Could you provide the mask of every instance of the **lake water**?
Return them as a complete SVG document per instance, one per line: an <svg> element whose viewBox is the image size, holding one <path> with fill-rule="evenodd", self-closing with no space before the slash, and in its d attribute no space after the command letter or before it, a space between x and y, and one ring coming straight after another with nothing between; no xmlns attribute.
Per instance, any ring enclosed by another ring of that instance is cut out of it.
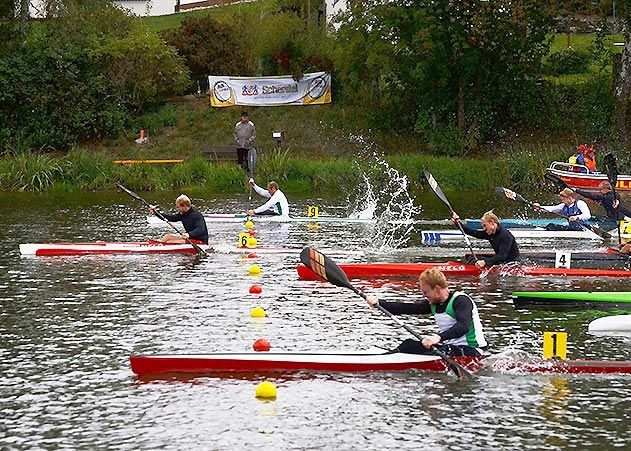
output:
<svg viewBox="0 0 631 451"><path fill-rule="evenodd" d="M326 283L299 281L296 275L298 253L260 254L256 260L229 252L243 226L234 223L209 226L211 241L224 250L199 261L189 255L100 256L27 258L19 256L18 243L50 241L125 241L159 237L166 230L148 227L141 203L117 193L60 196L0 193L3 238L0 259L0 449L380 449L630 449L631 376L512 375L484 369L474 381L462 382L449 373L300 374L269 377L279 390L275 402L255 399L255 388L266 376L258 375L139 380L129 370L130 353L200 353L250 350L256 338L268 338L274 350L364 349L374 345L393 347L409 336L405 330L371 308L352 292ZM452 279L450 283L469 292L475 299L493 351L519 350L540 356L543 331L567 331L569 358L631 359L630 337L588 335L586 325L603 311L557 312L514 310L509 293L518 290L586 290L629 291L629 281L616 279L499 277ZM461 257L465 250L463 243L427 247L418 243L418 227L404 247L393 250L374 249L375 232L371 226L342 224L262 224L257 225L259 245L301 247L307 244L338 253L337 261L422 261ZM353 282L364 290L389 300L420 299L414 281L375 280ZM197 195L194 202L204 211L240 212L248 202L247 195L216 199ZM479 193L451 199L453 206L463 205L461 216L477 216L498 201ZM300 212L312 203L320 206L321 214L344 215L348 209L340 199L290 199L291 207ZM445 207L432 195L419 196L424 218L439 219L448 216ZM548 242L523 246L530 250L558 248L587 250L598 246L592 243ZM430 318L401 318L421 333L433 331ZM169 206L177 193L149 193L147 200ZM269 314L263 322L253 322L248 312L258 304ZM248 267L255 261L263 271L259 277L248 276ZM502 204L501 215L517 214L517 206ZM261 295L250 295L247 289L256 282L264 288Z"/></svg>

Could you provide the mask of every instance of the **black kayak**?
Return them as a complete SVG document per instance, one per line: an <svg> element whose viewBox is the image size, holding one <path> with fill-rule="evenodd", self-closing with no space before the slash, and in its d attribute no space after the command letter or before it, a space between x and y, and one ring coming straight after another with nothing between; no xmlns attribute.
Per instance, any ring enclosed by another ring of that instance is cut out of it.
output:
<svg viewBox="0 0 631 451"><path fill-rule="evenodd" d="M595 269L619 269L617 270L631 269L631 255L622 254L612 249L608 249L603 251L587 252L569 252L570 256L570 268ZM556 257L556 252L520 252L520 262L527 265L551 267L555 267ZM481 252L476 254L478 258L485 258L494 255L492 252ZM465 261L469 263L473 258L472 254L465 254Z"/></svg>

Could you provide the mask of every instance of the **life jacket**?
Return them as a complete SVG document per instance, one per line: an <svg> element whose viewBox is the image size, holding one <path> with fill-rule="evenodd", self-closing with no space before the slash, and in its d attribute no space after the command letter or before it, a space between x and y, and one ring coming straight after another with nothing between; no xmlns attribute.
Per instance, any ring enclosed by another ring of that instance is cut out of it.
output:
<svg viewBox="0 0 631 451"><path fill-rule="evenodd" d="M564 205L562 209L563 214L567 217L579 215L583 213L578 206L576 200L570 205ZM577 230L582 230L582 227L578 224L584 224L584 221L580 220L575 221L570 221L569 224L570 228Z"/></svg>
<svg viewBox="0 0 631 451"><path fill-rule="evenodd" d="M465 335L444 341L445 344L460 345L464 345L476 348L486 347L487 343L484 336L480 319L475 302L464 292L456 291L450 296L444 313L436 313L436 306L431 304L431 310L438 328L440 332L444 332L451 328L456 322L456 315L453 307L453 303L456 297L463 295L470 299L473 306L472 313L472 320L469 329Z"/></svg>
<svg viewBox="0 0 631 451"><path fill-rule="evenodd" d="M596 160L587 155L585 155L584 158L584 162L583 164L590 170L588 171L595 172L596 170Z"/></svg>

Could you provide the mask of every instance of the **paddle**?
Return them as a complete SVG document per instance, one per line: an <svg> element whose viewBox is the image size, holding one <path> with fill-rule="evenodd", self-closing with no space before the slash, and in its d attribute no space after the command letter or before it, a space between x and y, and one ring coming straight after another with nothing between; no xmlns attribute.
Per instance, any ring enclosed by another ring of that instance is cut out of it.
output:
<svg viewBox="0 0 631 451"><path fill-rule="evenodd" d="M317 274L334 285L341 287L350 289L363 298L366 299L365 293L353 286L349 281L346 275L336 263L326 256L314 248L306 247L301 251L300 257L300 261ZM439 350L436 346L432 346L431 350L445 362L451 371L455 373L458 378L462 380L475 377L471 372L450 358L443 352ZM424 338L377 303L376 307L383 313L391 318L420 341Z"/></svg>
<svg viewBox="0 0 631 451"><path fill-rule="evenodd" d="M495 191L498 196L523 203L538 211L541 211L541 209L537 207L531 202L527 200L519 194L507 188L501 187L496 187ZM608 239L612 237L606 232L597 227L593 227L587 224L578 223L582 228L590 231L603 238ZM561 213L551 212L547 212L557 216L562 217L567 219L568 217Z"/></svg>
<svg viewBox="0 0 631 451"><path fill-rule="evenodd" d="M257 155L256 149L254 148L250 148L248 152L247 159L248 157L248 177L249 179L253 178L254 171L256 163ZM250 183L249 196L249 206L251 209L252 190L252 186Z"/></svg>
<svg viewBox="0 0 631 451"><path fill-rule="evenodd" d="M568 187L568 186L565 181L564 181L560 178L554 175L555 174L546 173L544 177L562 189Z"/></svg>
<svg viewBox="0 0 631 451"><path fill-rule="evenodd" d="M437 196L449 209L453 215L455 213L450 203L446 197L435 179L431 173L426 170L423 170L424 175L428 183L434 192ZM462 226L459 221L455 221L463 236L472 254L477 262L478 258L475 253L472 247L471 243Z"/></svg>
<svg viewBox="0 0 631 451"><path fill-rule="evenodd" d="M200 247L196 244L192 242L187 238L183 236L182 232L170 222L156 209L154 209L153 212L158 218L164 221L178 233L189 244L193 247L197 255L208 256L208 254ZM116 182L117 187L132 197L144 203L148 207L152 206L144 199L132 191L125 187L119 182Z"/></svg>
<svg viewBox="0 0 631 451"><path fill-rule="evenodd" d="M614 199L616 198L616 192L615 190L617 182L618 174L617 165L615 157L611 152L604 157L604 160L607 176L612 188ZM621 244L621 238L620 223L618 220L618 243Z"/></svg>

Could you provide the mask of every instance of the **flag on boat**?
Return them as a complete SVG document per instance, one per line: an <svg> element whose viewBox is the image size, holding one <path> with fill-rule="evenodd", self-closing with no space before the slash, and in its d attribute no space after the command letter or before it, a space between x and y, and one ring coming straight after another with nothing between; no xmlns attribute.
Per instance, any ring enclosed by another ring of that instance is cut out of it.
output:
<svg viewBox="0 0 631 451"><path fill-rule="evenodd" d="M251 77L209 76L210 103L214 107L225 107L238 105L249 106L302 105L309 105L331 103L331 74L324 72L306 73L298 82L290 76L262 77Z"/></svg>

